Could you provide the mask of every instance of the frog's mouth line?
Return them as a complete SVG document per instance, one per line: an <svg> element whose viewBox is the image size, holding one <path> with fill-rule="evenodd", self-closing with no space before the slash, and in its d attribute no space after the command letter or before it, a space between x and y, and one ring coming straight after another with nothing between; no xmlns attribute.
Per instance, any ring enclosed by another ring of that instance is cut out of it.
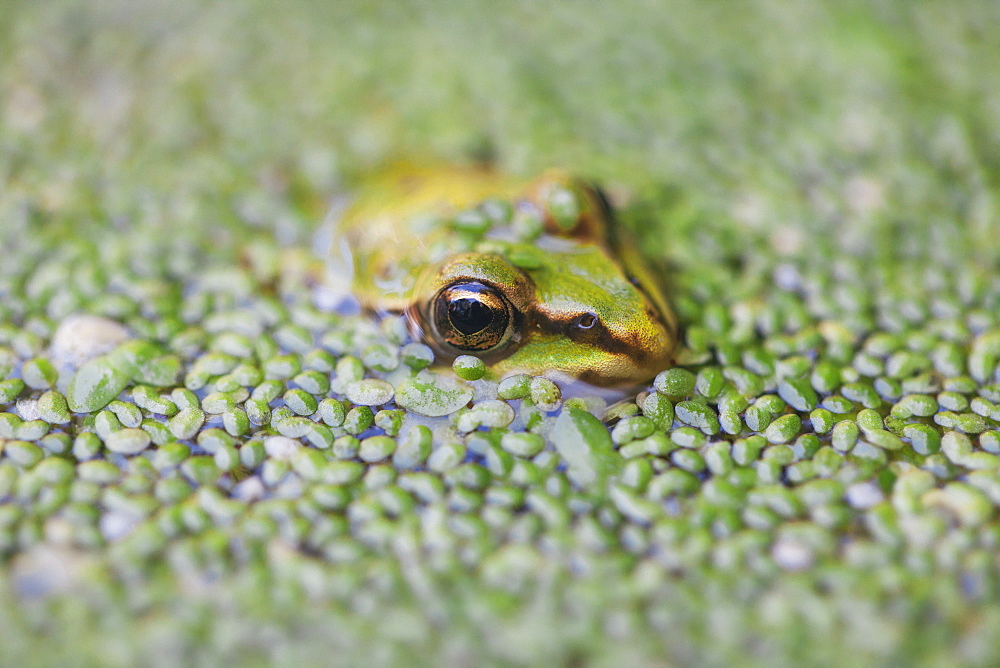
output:
<svg viewBox="0 0 1000 668"><path fill-rule="evenodd" d="M519 372L539 373L537 369L524 369L513 366L504 370L504 363L518 351L525 339L534 335L543 341L547 336L567 338L577 344L587 345L619 360L618 364L606 360L606 364L597 364L572 370L573 364L555 364L541 374L564 381L571 380L579 387L585 386L610 392L626 392L643 386L646 381L637 379L648 372L650 378L670 361L637 358L632 351L645 349L635 341L624 341L615 337L602 325L582 329L576 326L577 317L565 318L554 318L539 312L529 319L525 314L520 314L521 325L514 328L506 342L496 350L483 352L460 350L442 342L428 317L419 306L413 305L405 309L404 314L411 335L430 346L436 353L438 362L447 362L460 355L473 354L490 366L500 365L502 375ZM667 334L662 342L668 344L673 341Z"/></svg>

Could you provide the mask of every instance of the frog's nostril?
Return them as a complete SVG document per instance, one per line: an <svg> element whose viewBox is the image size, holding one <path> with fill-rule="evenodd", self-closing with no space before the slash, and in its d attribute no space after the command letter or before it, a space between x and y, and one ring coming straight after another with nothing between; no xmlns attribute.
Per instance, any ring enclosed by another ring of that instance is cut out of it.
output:
<svg viewBox="0 0 1000 668"><path fill-rule="evenodd" d="M596 314L592 313L585 313L576 317L574 324L575 327L586 330L594 327L598 321Z"/></svg>

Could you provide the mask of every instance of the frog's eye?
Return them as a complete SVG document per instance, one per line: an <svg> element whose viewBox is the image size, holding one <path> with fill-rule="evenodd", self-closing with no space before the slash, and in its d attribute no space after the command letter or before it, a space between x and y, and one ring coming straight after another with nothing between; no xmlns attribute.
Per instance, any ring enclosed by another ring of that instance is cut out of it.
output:
<svg viewBox="0 0 1000 668"><path fill-rule="evenodd" d="M433 312L434 323L439 334L446 342L457 349L469 351L486 351L494 348L505 341L510 332L514 314L511 304L498 289L475 281L451 284L443 289L435 296Z"/></svg>

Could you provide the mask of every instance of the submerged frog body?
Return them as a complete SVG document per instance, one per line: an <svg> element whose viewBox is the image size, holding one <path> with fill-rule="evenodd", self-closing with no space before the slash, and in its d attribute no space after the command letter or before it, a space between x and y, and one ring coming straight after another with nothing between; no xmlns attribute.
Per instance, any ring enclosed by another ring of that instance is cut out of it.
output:
<svg viewBox="0 0 1000 668"><path fill-rule="evenodd" d="M610 208L598 190L562 172L550 171L533 181L517 180L477 168L427 169L399 167L372 181L341 219L338 238L347 246L353 268L352 290L363 306L371 310L405 313L413 331L446 360L465 353L484 359L496 377L516 372L564 374L601 387L625 387L644 382L671 363L676 340L675 318L646 266L612 223Z"/></svg>

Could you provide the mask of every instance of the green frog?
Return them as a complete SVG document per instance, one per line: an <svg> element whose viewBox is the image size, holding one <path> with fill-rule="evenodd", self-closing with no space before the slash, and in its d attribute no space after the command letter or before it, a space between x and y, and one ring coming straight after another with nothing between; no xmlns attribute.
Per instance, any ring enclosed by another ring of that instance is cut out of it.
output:
<svg viewBox="0 0 1000 668"><path fill-rule="evenodd" d="M624 388L644 382L671 364L677 337L675 318L651 272L614 222L609 204L599 189L562 171L549 171L532 181L504 176L484 167L432 168L398 165L370 181L343 214L336 229L352 281L351 290L366 310L404 313L415 336L432 347L441 360L467 354L483 359L494 378L520 372L568 377L601 387Z"/></svg>

